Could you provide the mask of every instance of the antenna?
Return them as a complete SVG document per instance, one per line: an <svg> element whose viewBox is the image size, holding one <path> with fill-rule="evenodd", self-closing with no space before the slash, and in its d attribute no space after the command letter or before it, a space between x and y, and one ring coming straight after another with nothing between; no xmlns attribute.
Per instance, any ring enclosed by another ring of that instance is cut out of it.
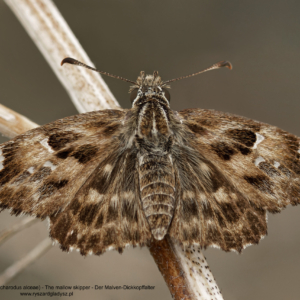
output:
<svg viewBox="0 0 300 300"><path fill-rule="evenodd" d="M74 65L77 65L97 72L107 76L122 80L123 81L131 83L135 85L138 85L138 83L119 76L114 75L97 69L89 66L77 60L68 57L62 60L61 65L65 64L66 63ZM231 70L232 66L230 62L226 61L221 61L215 64L214 64L210 67L203 70L199 72L195 73L185 76L180 77L170 80L166 81L161 84L161 86L164 86L169 83L172 82L191 77L198 75L205 72L224 67L226 67ZM158 76L158 74L156 70L153 75L154 79ZM144 72L142 73L141 71L141 76L144 77Z"/></svg>
<svg viewBox="0 0 300 300"><path fill-rule="evenodd" d="M224 67L226 67L231 70L232 68L232 66L230 62L226 61L221 61L217 63L212 65L212 66L199 72L191 74L191 75L184 76L180 77L170 80L163 82L162 85L163 86L171 82L177 81L183 79L195 76L205 72Z"/></svg>
<svg viewBox="0 0 300 300"><path fill-rule="evenodd" d="M109 73L102 71L99 70L95 68L89 66L77 60L68 57L68 58L63 59L61 63L61 66L66 63L74 65L77 65L97 72L107 76L122 80L123 81L135 84L136 85L137 83L133 81L127 79L119 76L113 75Z"/></svg>

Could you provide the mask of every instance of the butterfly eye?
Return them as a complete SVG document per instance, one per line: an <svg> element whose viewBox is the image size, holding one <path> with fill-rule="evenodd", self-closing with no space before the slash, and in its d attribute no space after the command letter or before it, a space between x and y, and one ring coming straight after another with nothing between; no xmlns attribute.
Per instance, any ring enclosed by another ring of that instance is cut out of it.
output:
<svg viewBox="0 0 300 300"><path fill-rule="evenodd" d="M136 99L138 92L138 88L135 88L135 89L131 91L130 98L131 103Z"/></svg>
<svg viewBox="0 0 300 300"><path fill-rule="evenodd" d="M170 93L169 92L166 88L162 88L163 91L167 100L170 102Z"/></svg>

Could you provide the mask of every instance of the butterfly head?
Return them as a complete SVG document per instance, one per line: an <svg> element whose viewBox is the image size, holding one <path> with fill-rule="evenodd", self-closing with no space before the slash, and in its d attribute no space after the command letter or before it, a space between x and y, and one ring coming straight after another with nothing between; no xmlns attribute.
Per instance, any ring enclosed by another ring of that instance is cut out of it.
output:
<svg viewBox="0 0 300 300"><path fill-rule="evenodd" d="M136 84L132 86L129 91L130 95L130 100L133 106L141 105L149 101L157 101L169 107L170 98L170 94L168 90L169 86L164 85L157 71L154 71L153 75L145 75L145 72L141 71L140 75L137 79Z"/></svg>

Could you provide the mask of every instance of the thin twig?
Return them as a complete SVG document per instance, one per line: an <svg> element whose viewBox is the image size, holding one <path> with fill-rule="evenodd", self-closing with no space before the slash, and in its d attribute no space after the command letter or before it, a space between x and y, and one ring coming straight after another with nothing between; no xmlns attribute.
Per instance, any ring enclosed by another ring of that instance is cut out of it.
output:
<svg viewBox="0 0 300 300"><path fill-rule="evenodd" d="M35 123L31 121L27 118L6 107L5 106L0 104L0 132L7 137L12 138L31 129L40 126Z"/></svg>
<svg viewBox="0 0 300 300"><path fill-rule="evenodd" d="M52 247L52 243L50 239L46 238L31 251L25 256L21 259L17 261L5 270L0 276L0 286L7 284L10 281L22 271L41 256L45 253Z"/></svg>
<svg viewBox="0 0 300 300"><path fill-rule="evenodd" d="M30 217L26 217L16 224L14 225L10 228L1 232L0 235L0 245L4 243L8 238L10 238L17 233L30 226L36 223L41 220L34 218Z"/></svg>

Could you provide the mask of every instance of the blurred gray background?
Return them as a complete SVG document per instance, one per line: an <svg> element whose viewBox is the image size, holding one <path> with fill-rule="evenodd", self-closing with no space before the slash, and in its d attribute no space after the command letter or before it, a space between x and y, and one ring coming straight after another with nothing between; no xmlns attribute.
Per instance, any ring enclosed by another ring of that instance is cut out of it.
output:
<svg viewBox="0 0 300 300"><path fill-rule="evenodd" d="M230 60L234 70L218 70L172 84L171 97L172 108L176 110L196 107L207 108L234 113L274 125L300 136L300 88L299 84L300 46L300 1L182 1L167 1L65 0L55 2L87 53L99 69L134 80L142 69L150 74L156 69L165 80L199 71L220 60ZM288 207L279 215L269 215L269 234L259 245L247 248L242 255L211 249L205 251L206 257L225 299L237 300L264 299L300 299L300 207ZM121 256L116 252L110 252L98 257L83 258L77 253L64 254L56 246L11 282L12 285L64 285L103 285L107 284L122 285L155 285L154 291L106 291L76 292L72 299L157 299L171 299L169 292L147 249L128 249ZM63 88L23 28L10 10L1 0L0 7L0 102L40 124L44 124L77 113ZM0 271L5 269L31 249L48 235L46 222L36 225L13 238L0 249ZM113 93L123 107L130 108L127 83L109 78L105 78ZM4 211L0 218L0 230L18 222L18 218L12 217ZM21 299L17 292L0 292L0 299Z"/></svg>

